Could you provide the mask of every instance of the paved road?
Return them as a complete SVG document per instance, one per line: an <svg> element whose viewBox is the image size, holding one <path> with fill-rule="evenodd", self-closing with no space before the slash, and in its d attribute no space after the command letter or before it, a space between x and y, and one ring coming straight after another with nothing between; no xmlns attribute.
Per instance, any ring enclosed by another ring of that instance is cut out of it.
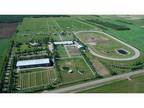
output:
<svg viewBox="0 0 144 108"><path fill-rule="evenodd" d="M100 31L96 31L90 30L92 31L79 31L74 33L77 37L78 38L81 40L77 35L78 33L89 32L95 32L104 34L109 37L117 41L118 42L119 42L124 45L128 47L134 51L136 53L132 56L127 58L114 58L101 55L100 55L95 52L90 48L88 48L91 54L93 54L93 55L104 59L118 61L126 61L133 60L139 57L140 55L140 51L132 46L114 37L110 35Z"/></svg>
<svg viewBox="0 0 144 108"><path fill-rule="evenodd" d="M93 80L95 81L88 82L81 84L76 85L64 88L57 89L49 91L47 90L43 91L43 93L70 93L79 92L79 91L94 87L98 86L99 85L103 85L101 84L107 83L113 80L124 79L126 79L130 77L131 76L138 74L144 73L144 69L142 70L136 71L123 74L110 77L98 80Z"/></svg>

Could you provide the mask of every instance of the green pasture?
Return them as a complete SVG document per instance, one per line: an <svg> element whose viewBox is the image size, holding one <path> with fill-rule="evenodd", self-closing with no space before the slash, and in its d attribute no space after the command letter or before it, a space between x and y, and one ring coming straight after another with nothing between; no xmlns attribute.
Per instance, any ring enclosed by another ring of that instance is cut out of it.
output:
<svg viewBox="0 0 144 108"><path fill-rule="evenodd" d="M62 29L62 30L67 31L74 31L87 30L91 30L95 29L95 27L91 26L80 21L75 19L76 18L57 18L56 20L58 24Z"/></svg>

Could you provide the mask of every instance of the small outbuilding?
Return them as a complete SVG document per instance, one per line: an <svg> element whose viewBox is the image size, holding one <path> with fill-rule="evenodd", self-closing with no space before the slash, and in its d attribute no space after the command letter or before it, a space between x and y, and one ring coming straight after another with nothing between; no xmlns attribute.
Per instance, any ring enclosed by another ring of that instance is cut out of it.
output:
<svg viewBox="0 0 144 108"><path fill-rule="evenodd" d="M39 44L35 42L34 43L30 42L29 44L32 46L37 46Z"/></svg>

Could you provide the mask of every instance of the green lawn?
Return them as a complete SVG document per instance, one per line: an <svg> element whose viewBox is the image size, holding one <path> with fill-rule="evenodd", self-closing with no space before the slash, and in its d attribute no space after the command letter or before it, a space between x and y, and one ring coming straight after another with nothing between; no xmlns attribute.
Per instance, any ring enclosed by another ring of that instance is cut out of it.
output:
<svg viewBox="0 0 144 108"><path fill-rule="evenodd" d="M106 84L106 85L94 88L87 90L81 92L84 93L144 93L144 75L140 75L142 76L133 76L131 79L133 80L126 80L118 81L114 81L114 82L110 84Z"/></svg>

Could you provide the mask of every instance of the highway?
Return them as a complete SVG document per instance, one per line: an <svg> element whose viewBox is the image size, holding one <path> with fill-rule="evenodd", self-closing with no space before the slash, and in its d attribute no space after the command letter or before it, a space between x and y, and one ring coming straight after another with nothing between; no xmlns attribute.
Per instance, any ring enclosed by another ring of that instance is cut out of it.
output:
<svg viewBox="0 0 144 108"><path fill-rule="evenodd" d="M114 80L128 79L130 77L134 75L140 74L144 73L144 69L136 71L135 71L123 74L117 75L110 77L102 79L96 80L95 80L88 82L80 84L75 85L68 87L58 89L52 90L51 91L47 90L46 90L41 93L72 93L79 92L83 90L85 90L89 88L95 87L99 85L104 85L105 83L112 82Z"/></svg>

